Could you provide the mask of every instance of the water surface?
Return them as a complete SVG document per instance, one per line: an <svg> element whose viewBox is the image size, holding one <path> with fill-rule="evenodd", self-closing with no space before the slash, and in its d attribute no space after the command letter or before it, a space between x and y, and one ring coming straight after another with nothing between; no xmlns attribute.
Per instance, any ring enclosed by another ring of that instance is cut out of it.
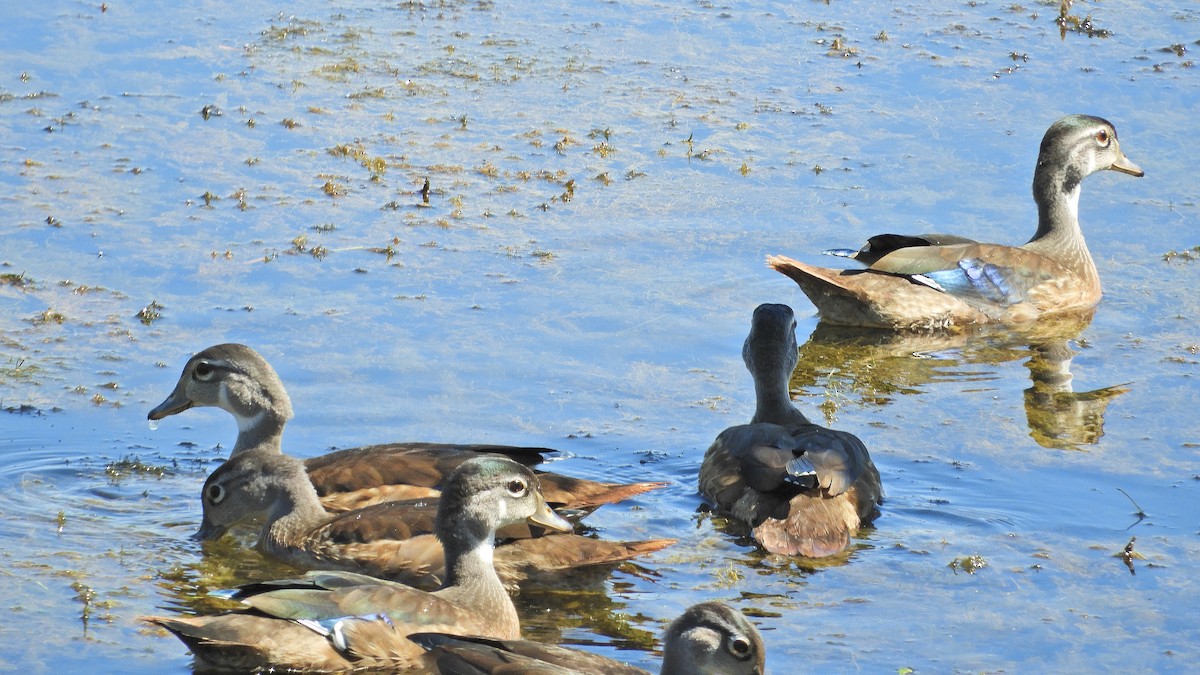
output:
<svg viewBox="0 0 1200 675"><path fill-rule="evenodd" d="M137 624L140 614L216 609L206 590L286 572L230 541L204 552L186 537L198 526L201 479L227 454L236 428L222 412L196 409L149 430L144 415L168 393L188 355L213 343L239 340L263 352L285 380L297 412L285 442L294 455L388 440L485 441L561 448L555 469L589 478L671 480L672 486L588 519L605 538L679 537L680 545L608 575L524 590L518 600L529 636L585 646L652 668L660 628L690 603L717 597L751 614L764 632L773 673L800 662L816 672L1185 670L1200 657L1197 425L1197 261L1163 255L1199 245L1192 145L1197 129L1200 10L1185 3L1074 3L1063 32L1057 4L827 2L736 4L591 2L536 5L501 2L310 3L204 2L167 10L152 2L23 4L5 8L0 59L0 420L0 581L12 619L1 626L0 668L27 671L188 672L191 660L180 642ZM789 280L764 268L768 252L819 262L821 249L857 245L879 231L950 231L1004 244L1026 241L1036 222L1029 188L1040 135L1055 118L1077 111L1110 118L1145 179L1105 172L1085 181L1080 215L1107 293L1091 323L1032 333L991 332L959 339L881 340L818 331L803 347L794 392L805 412L862 436L881 471L888 497L882 516L845 557L821 566L764 555L700 509L694 478L704 450L721 428L748 420L754 399L739 353L754 305L782 301L798 309L801 341L817 329L813 308ZM1114 555L1136 536L1135 575Z"/></svg>

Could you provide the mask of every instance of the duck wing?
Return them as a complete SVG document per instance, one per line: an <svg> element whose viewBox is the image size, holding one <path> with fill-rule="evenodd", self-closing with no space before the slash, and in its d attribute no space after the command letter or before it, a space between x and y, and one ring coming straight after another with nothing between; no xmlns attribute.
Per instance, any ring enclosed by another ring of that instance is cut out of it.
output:
<svg viewBox="0 0 1200 675"><path fill-rule="evenodd" d="M417 633L408 637L426 649L437 664L437 672L448 675L646 675L646 671L616 661L598 654L525 640L500 640L474 636L462 636L439 633Z"/></svg>
<svg viewBox="0 0 1200 675"><path fill-rule="evenodd" d="M465 445L418 443L399 443L340 450L304 461L309 475L327 510L346 511L381 502L436 496L448 475L463 462L481 454L500 454L529 466L539 464L552 449L493 445ZM667 486L666 482L650 482L626 484L591 481L548 472L538 472L543 494L551 507L592 510L604 504L618 502L648 491Z"/></svg>
<svg viewBox="0 0 1200 675"><path fill-rule="evenodd" d="M781 489L800 490L822 489L828 497L844 493L858 477L868 455L865 446L852 434L815 425L793 427L771 424L750 424L731 428L722 435L738 465L739 472L746 485L761 492L773 492Z"/></svg>
<svg viewBox="0 0 1200 675"><path fill-rule="evenodd" d="M383 501L436 495L447 476L463 462L484 453L502 454L527 466L533 466L544 461L545 454L557 452L552 449L478 444L392 443L339 450L304 460L311 480L321 496L375 489L388 486L408 486L425 489L406 494L393 492L379 496Z"/></svg>
<svg viewBox="0 0 1200 675"><path fill-rule="evenodd" d="M881 234L870 237L865 245L858 250L848 249L830 249L822 252L827 255L850 258L869 266L881 258L897 250L912 247L925 247L975 243L974 240L956 235L930 233L918 235Z"/></svg>
<svg viewBox="0 0 1200 675"><path fill-rule="evenodd" d="M870 270L905 276L955 297L989 316L997 316L1011 307L1031 300L1031 291L1037 286L1066 272L1056 261L1028 250L1000 245L971 243L945 246L910 247L896 250L880 258L870 266Z"/></svg>
<svg viewBox="0 0 1200 675"><path fill-rule="evenodd" d="M811 424L789 426L763 423L731 427L722 432L709 448L700 471L700 491L724 511L753 528L754 537L768 552L819 557L835 554L848 546L850 533L876 516L882 495L879 475L861 441L851 434Z"/></svg>
<svg viewBox="0 0 1200 675"><path fill-rule="evenodd" d="M494 563L498 574L507 585L575 569L617 564L636 557L644 556L676 543L676 539L660 539L633 541L612 541L571 534L553 534L543 537L516 540L497 546L494 556Z"/></svg>

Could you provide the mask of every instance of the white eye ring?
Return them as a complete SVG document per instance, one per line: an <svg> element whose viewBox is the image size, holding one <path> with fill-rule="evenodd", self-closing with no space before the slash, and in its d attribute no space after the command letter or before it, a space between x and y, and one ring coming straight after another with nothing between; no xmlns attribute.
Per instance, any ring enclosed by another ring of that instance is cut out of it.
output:
<svg viewBox="0 0 1200 675"><path fill-rule="evenodd" d="M198 361L193 369L193 375L196 380L206 382L212 380L217 370L210 364L204 361Z"/></svg>
<svg viewBox="0 0 1200 675"><path fill-rule="evenodd" d="M216 482L208 487L205 495L210 504L217 505L225 498L225 490L223 486Z"/></svg>
<svg viewBox="0 0 1200 675"><path fill-rule="evenodd" d="M528 487L525 481L521 479L513 479L508 483L506 487L510 495L517 497L522 497L528 492Z"/></svg>

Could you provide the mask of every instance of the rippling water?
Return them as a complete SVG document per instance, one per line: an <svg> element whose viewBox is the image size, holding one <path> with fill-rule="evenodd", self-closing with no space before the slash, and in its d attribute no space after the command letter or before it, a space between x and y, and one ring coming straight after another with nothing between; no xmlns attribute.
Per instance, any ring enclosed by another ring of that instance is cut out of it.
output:
<svg viewBox="0 0 1200 675"><path fill-rule="evenodd" d="M1196 127L1200 9L1186 3L1075 3L1061 32L1058 4L831 2L735 4L594 1L545 5L498 2L311 3L205 2L170 9L151 2L12 4L0 28L0 408L0 585L11 617L1 625L0 670L186 673L191 660L181 644L135 622L144 613L218 610L206 590L289 572L244 549L246 535L203 551L186 537L197 527L201 478L227 454L236 429L222 412L196 409L148 430L144 414L168 393L188 355L218 341L245 341L268 357L288 386L297 414L284 443L296 455L387 440L486 441L562 448L556 469L585 477L672 481L672 487L588 518L602 537L678 537L681 543L631 567L523 591L518 601L529 636L578 644L652 668L661 625L693 602L718 597L751 614L765 634L770 671L1016 671L1181 671L1200 658L1197 426L1197 261L1163 255L1199 245L1192 140ZM1106 173L1085 181L1080 215L1106 289L1091 325L910 342L817 329L811 306L791 282L763 267L768 252L817 261L820 249L856 245L879 231L952 231L1007 244L1027 240L1036 220L1028 189L1040 136L1054 118L1078 111L1110 118L1145 179ZM722 428L748 420L754 399L739 353L754 305L787 301L801 318L801 364L792 382L803 410L862 436L881 471L888 498L881 517L850 554L821 565L763 555L699 508L694 479L703 450ZM1136 535L1135 575L1114 556Z"/></svg>

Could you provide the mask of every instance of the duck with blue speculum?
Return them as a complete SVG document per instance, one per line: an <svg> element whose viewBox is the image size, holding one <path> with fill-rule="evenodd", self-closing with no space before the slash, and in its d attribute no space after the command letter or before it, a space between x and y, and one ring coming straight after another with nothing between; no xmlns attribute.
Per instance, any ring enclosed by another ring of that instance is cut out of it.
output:
<svg viewBox="0 0 1200 675"><path fill-rule="evenodd" d="M419 632L409 637L429 650L438 675L629 675L647 675L647 671L594 653L526 640L506 640ZM693 605L671 623L665 631L661 675L762 675L765 667L765 649L760 633L743 614L720 602L710 601Z"/></svg>
<svg viewBox="0 0 1200 675"><path fill-rule="evenodd" d="M834 555L848 548L851 535L877 517L883 496L880 476L863 443L853 434L812 423L791 401L788 382L799 360L795 334L796 322L792 308L781 304L762 304L754 310L750 332L743 345L743 360L755 382L756 408L751 423L732 427L721 432L706 452L699 473L699 491L722 512L749 526L754 539L768 552L817 558Z"/></svg>
<svg viewBox="0 0 1200 675"><path fill-rule="evenodd" d="M485 456L464 461L446 480L437 513L436 533L445 548L447 577L440 590L429 592L351 572L311 572L302 578L247 585L227 596L246 605L245 611L201 617L142 617L145 622L167 629L181 639L195 655L197 668L248 672L257 670L332 671L429 669L424 649L406 637L421 632L481 635L499 639L519 639L521 625L515 608L493 567L493 544L498 528L527 520L553 530L570 531L571 525L548 506L539 489L538 477L526 467L501 456Z"/></svg>
<svg viewBox="0 0 1200 675"><path fill-rule="evenodd" d="M202 488L203 522L195 538L202 541L218 539L234 526L258 521L262 524L256 547L265 555L299 568L310 570L344 570L390 579L422 588L437 588L448 572L443 546L433 530L438 499L392 501L340 513L326 512L300 460L281 453L257 450L236 454L212 472ZM599 540L571 533L545 533L522 522L502 529L502 540L494 551L495 568L506 586L513 587L531 577L540 578L585 567L614 564L673 545L673 538L628 542Z"/></svg>
<svg viewBox="0 0 1200 675"><path fill-rule="evenodd" d="M823 268L778 255L767 257L767 265L794 280L817 308L822 322L899 330L951 329L977 324L1018 324L1054 314L1091 313L1101 297L1100 277L1079 226L1078 211L1082 180L1096 171L1111 170L1141 178L1145 173L1122 153L1113 124L1101 118L1087 115L1069 115L1054 122L1042 139L1033 184L1033 195L1038 208L1038 230L1026 244L1015 246L981 243L956 235L934 234L910 236L889 234L873 236L861 250L835 249L825 253L854 259L867 267L847 270Z"/></svg>
<svg viewBox="0 0 1200 675"><path fill-rule="evenodd" d="M502 454L529 466L538 464L554 449L484 444L407 443L391 443L339 450L304 460L307 472L327 511L345 511L394 500L436 497L444 480L462 461L483 454ZM284 385L271 365L254 348L229 342L207 348L189 358L171 394L147 414L152 422L198 407L216 407L227 411L238 423L238 435L230 457L254 450L281 453L284 428L293 415L292 405ZM541 472L541 482L548 501L556 508L590 511L604 504L615 503L664 486L666 482L612 483L586 480L549 472Z"/></svg>

